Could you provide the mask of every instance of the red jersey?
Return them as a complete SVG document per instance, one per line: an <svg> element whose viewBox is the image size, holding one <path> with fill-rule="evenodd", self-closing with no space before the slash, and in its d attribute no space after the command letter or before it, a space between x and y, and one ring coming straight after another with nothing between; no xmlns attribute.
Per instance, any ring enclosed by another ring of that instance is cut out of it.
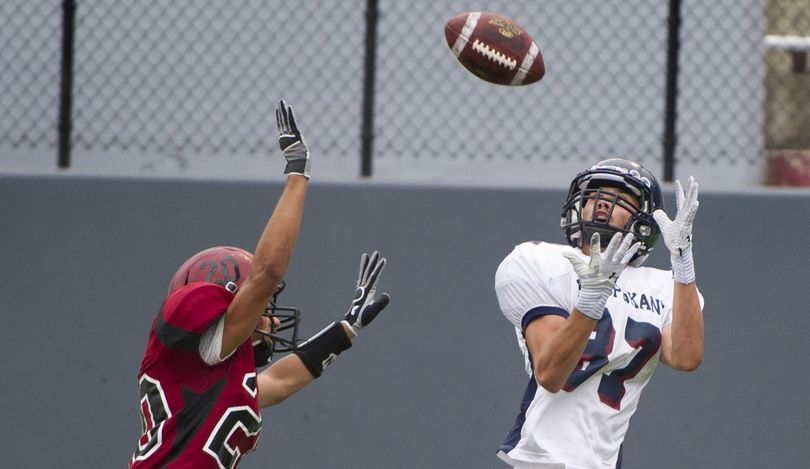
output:
<svg viewBox="0 0 810 469"><path fill-rule="evenodd" d="M256 370L250 339L246 340L230 357L215 366L205 363L199 353L200 338L210 325L223 316L235 295L217 284L193 283L176 290L164 302L150 329L149 338L138 376L142 430L137 449L130 461L130 468L234 468L242 455L256 448L261 427L261 418L257 398Z"/></svg>

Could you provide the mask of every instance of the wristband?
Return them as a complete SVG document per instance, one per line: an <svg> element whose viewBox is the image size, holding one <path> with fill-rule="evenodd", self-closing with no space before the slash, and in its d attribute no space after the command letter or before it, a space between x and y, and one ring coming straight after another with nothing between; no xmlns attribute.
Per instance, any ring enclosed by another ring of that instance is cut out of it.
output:
<svg viewBox="0 0 810 469"><path fill-rule="evenodd" d="M603 289L581 289L578 294L575 306L576 309L586 316L597 321L601 319L607 301L613 290L612 288L608 289Z"/></svg>
<svg viewBox="0 0 810 469"><path fill-rule="evenodd" d="M319 378L324 369L334 361L340 353L350 348L352 344L344 329L340 322L334 322L318 333L300 345L294 353L299 356L302 361L314 378Z"/></svg>
<svg viewBox="0 0 810 469"><path fill-rule="evenodd" d="M298 135L298 140L284 148L283 151L284 156L287 161L284 173L287 174L298 174L310 179L310 166L309 151L307 147L300 138Z"/></svg>
<svg viewBox="0 0 810 469"><path fill-rule="evenodd" d="M295 174L296 175L300 175L310 179L310 175L309 160L296 160L288 162L285 169L284 174L287 175Z"/></svg>
<svg viewBox="0 0 810 469"><path fill-rule="evenodd" d="M679 250L679 255L671 255L673 278L676 283L687 284L694 282L696 278L692 254L691 243L687 248Z"/></svg>

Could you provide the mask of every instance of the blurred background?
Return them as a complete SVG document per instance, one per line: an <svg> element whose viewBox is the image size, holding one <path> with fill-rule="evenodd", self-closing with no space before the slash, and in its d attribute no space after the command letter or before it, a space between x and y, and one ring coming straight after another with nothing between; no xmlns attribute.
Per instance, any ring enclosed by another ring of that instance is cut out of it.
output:
<svg viewBox="0 0 810 469"><path fill-rule="evenodd" d="M8 348L0 360L0 414L6 420L0 445L5 467L124 467L139 435L136 376L150 323L175 268L192 253L216 243L252 248L282 187L282 160L277 148L274 110L281 97L292 105L313 154L311 196L283 300L304 310L303 334L314 334L348 307L359 253L379 248L391 262L382 280L394 299L383 318L321 380L281 406L265 410L262 442L240 467L431 468L505 468L494 453L513 422L527 380L511 326L500 315L492 284L496 266L515 244L531 239L564 242L558 222L565 193L574 175L604 157L620 156L640 161L658 176L673 214L672 180L695 175L703 191L694 233L699 284L706 299L706 360L698 372L683 375L661 367L645 392L625 443L625 468L795 468L810 460L810 408L802 390L810 386L810 373L803 356L808 317L806 220L810 210L810 0L528 1L446 2L374 0L224 1L0 0L0 243L6 267L0 270L0 339ZM475 78L456 61L445 42L443 27L448 18L469 10L494 11L512 18L536 39L547 65L543 81L524 87L498 87ZM648 265L668 269L666 249L659 245Z"/></svg>
<svg viewBox="0 0 810 469"><path fill-rule="evenodd" d="M741 187L806 184L805 166L810 145L810 70L808 66L810 7L806 0L545 1L434 2L424 1L349 0L332 4L303 0L294 5L256 0L177 3L166 0L121 3L107 0L6 0L0 3L2 20L0 146L3 171L44 172L70 167L71 172L198 175L228 167L230 177L259 177L275 149L273 111L280 97L294 105L319 160L318 177L345 180L362 175L388 181L485 183L510 186L565 185L572 173L609 154L637 159L667 180L696 173L705 187ZM544 56L548 72L541 83L524 87L502 87L474 79L453 57L444 41L443 24L450 16L473 9L488 9L513 18L533 36Z"/></svg>

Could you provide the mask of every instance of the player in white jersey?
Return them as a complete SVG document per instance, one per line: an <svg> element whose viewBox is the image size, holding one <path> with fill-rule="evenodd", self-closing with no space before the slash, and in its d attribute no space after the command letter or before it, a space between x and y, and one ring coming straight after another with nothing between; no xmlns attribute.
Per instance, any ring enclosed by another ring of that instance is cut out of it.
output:
<svg viewBox="0 0 810 469"><path fill-rule="evenodd" d="M634 161L616 158L602 161L577 176L572 183L562 215L562 224L569 246L535 241L520 244L501 262L495 277L495 288L502 313L514 326L530 378L516 422L498 451L499 458L516 468L592 469L621 468L621 446L641 394L659 361L677 370L690 371L701 365L703 350L703 298L697 290L691 246L691 227L698 205L698 185L691 177L684 188L676 181L677 216L672 221L665 215L660 187L653 174ZM660 236L671 253L672 272L641 266Z"/></svg>

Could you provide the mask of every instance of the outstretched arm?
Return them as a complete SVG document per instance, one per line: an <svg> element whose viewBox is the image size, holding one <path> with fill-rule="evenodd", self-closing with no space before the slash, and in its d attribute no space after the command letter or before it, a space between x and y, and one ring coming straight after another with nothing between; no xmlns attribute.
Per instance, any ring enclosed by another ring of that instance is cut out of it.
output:
<svg viewBox="0 0 810 469"><path fill-rule="evenodd" d="M684 190L679 181L675 182L677 213L675 219L670 220L663 210L656 211L653 215L661 230L666 246L670 250L674 282L672 323L663 329L661 358L664 363L674 369L684 371L692 371L700 366L703 356L704 324L695 277L694 261L692 255L692 224L699 205L698 198L698 185L694 178L690 177Z"/></svg>
<svg viewBox="0 0 810 469"><path fill-rule="evenodd" d="M261 315L284 276L288 268L300 229L308 186L309 174L309 151L296 125L292 108L281 101L277 110L277 122L279 134L279 144L287 162L285 172L288 176L284 189L258 241L249 273L244 283L229 306L225 319L220 357L227 356L247 339L256 327Z"/></svg>
<svg viewBox="0 0 810 469"><path fill-rule="evenodd" d="M286 356L274 363L258 375L259 405L263 407L278 404L297 392L320 376L326 367L332 363L340 353L351 347L352 341L362 329L370 323L388 304L390 297L385 293L376 298L376 285L386 261L375 251L371 256L362 254L355 293L348 312L344 314L343 320L331 324L299 346L295 353Z"/></svg>
<svg viewBox="0 0 810 469"><path fill-rule="evenodd" d="M571 254L565 256L572 264L580 280L580 288L575 307L566 318L550 315L536 319L526 327L525 339L533 360L535 377L540 385L550 392L557 392L562 389L567 379L580 359L596 323L602 316L608 298L613 292L613 287L620 274L640 247L639 243L631 244L634 236L630 234L623 239L621 233L615 233L603 254L600 250L599 233L594 233L591 240L591 255L588 264Z"/></svg>

